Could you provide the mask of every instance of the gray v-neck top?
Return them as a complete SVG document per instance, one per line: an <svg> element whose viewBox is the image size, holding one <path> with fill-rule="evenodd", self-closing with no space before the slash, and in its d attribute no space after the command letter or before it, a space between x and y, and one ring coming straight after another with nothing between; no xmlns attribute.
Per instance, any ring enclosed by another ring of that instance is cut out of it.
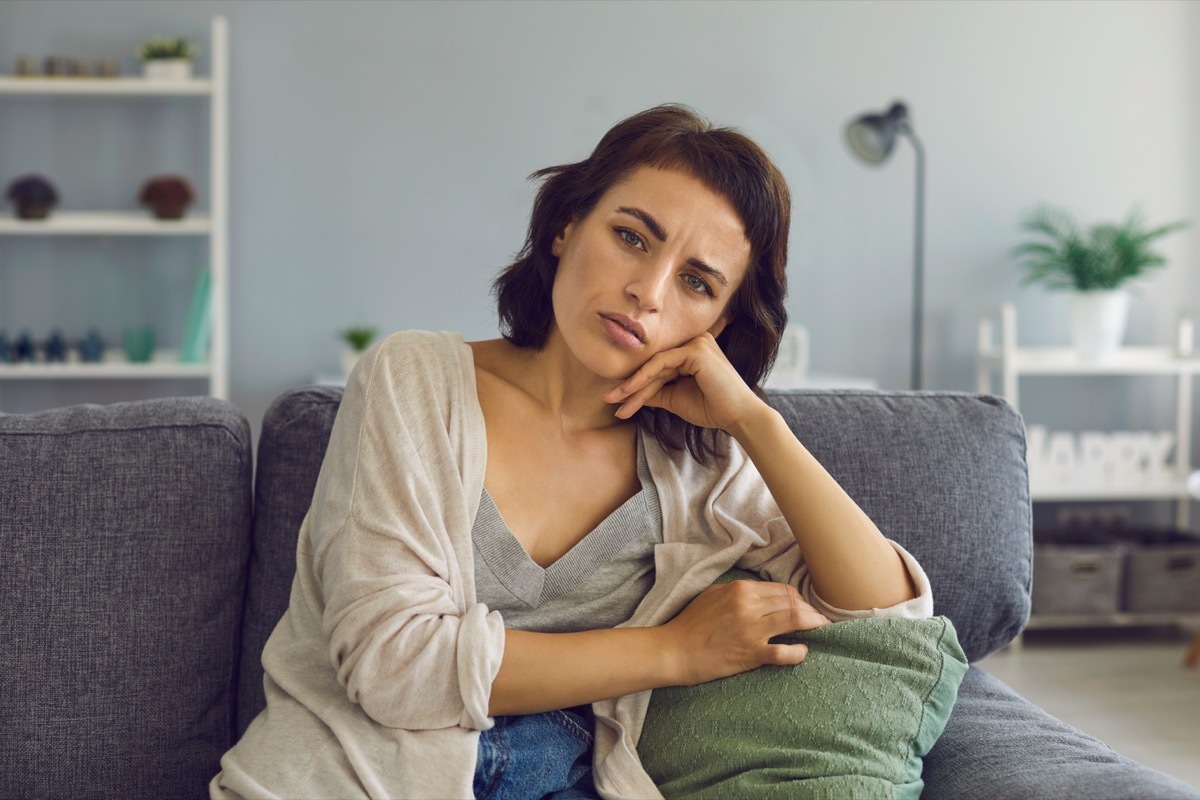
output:
<svg viewBox="0 0 1200 800"><path fill-rule="evenodd" d="M654 546L663 542L661 506L650 475L640 431L637 438L637 471L642 489L614 511L558 560L545 569L532 560L508 527L485 487L472 531L477 601L501 613L506 627L541 632L566 632L614 627L628 619L654 582Z"/></svg>

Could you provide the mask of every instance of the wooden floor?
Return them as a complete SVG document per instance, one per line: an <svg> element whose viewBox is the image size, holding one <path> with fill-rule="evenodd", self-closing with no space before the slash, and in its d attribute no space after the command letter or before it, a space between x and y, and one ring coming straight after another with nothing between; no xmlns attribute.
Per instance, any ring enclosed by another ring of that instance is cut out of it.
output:
<svg viewBox="0 0 1200 800"><path fill-rule="evenodd" d="M1200 789L1200 668L1185 669L1181 661L1194 635L1191 631L1172 629L1027 632L1020 650L1006 649L979 661L978 665L1051 714L1101 740L1119 752Z"/></svg>

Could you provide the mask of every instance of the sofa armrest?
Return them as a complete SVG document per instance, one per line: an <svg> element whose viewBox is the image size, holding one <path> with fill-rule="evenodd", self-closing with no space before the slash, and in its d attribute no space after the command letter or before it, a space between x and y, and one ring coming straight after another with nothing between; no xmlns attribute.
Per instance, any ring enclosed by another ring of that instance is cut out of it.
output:
<svg viewBox="0 0 1200 800"><path fill-rule="evenodd" d="M227 401L195 397L73 407L22 415L0 414L0 548L6 557L0 589L0 638L5 648L4 670L0 670L0 769L5 797L202 797L223 753L233 743L235 691L249 537L251 454L247 420Z"/></svg>

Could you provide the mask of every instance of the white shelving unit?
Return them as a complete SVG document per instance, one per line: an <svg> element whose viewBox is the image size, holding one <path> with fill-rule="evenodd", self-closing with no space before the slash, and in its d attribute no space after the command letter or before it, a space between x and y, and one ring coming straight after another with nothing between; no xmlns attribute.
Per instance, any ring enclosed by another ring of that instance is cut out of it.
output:
<svg viewBox="0 0 1200 800"><path fill-rule="evenodd" d="M1176 379L1176 409L1174 452L1169 468L1157 476L1132 476L1121 482L1103 486L1058 485L1052 480L1031 480L1030 491L1032 501L1085 502L1132 500L1174 501L1176 525L1182 529L1188 528L1191 497L1187 480L1192 471L1190 447L1192 424L1192 380L1200 371L1200 359L1194 354L1192 321L1181 320L1175 347L1124 347L1111 359L1101 362L1081 362L1073 348L1039 347L1018 347L1016 311L1012 304L1004 304L998 311L981 316L978 333L977 391L984 393L998 393L1019 410L1019 382L1022 377L1123 376L1164 376ZM1032 615L1027 628L1123 627L1173 624L1200 625L1200 614L1155 613L1151 614L1118 613L1102 615ZM998 388L991 380L999 375Z"/></svg>
<svg viewBox="0 0 1200 800"><path fill-rule="evenodd" d="M0 382L10 380L114 379L137 380L176 378L207 380L209 395L229 399L229 339L228 185L229 163L228 84L228 26L225 18L218 16L211 21L211 76L178 81L149 80L133 76L101 78L77 77L52 78L0 76L0 98L22 96L64 96L158 97L208 100L210 131L209 174L210 203L207 213L189 213L181 220L156 220L147 212L55 211L45 220L20 220L12 214L0 214L0 237L40 236L207 237L209 255L211 334L206 362L200 364L180 363L177 351L160 347L148 363L130 363L113 347L101 363L34 363L0 364Z"/></svg>

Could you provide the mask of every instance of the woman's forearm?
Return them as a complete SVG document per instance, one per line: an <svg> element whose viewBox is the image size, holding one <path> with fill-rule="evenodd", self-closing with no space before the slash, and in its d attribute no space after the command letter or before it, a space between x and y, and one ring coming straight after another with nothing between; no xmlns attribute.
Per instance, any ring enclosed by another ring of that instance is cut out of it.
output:
<svg viewBox="0 0 1200 800"><path fill-rule="evenodd" d="M666 686L693 685L754 669L764 664L791 665L800 663L808 652L804 644L771 642L778 635L827 625L831 621L802 599L796 587L767 581L735 581L707 586L669 621L657 627L604 629L569 633L540 633L507 629L503 657L489 697L490 716L534 713L564 708Z"/></svg>
<svg viewBox="0 0 1200 800"><path fill-rule="evenodd" d="M842 609L885 608L912 598L916 594L909 573L898 553L886 540L875 525L803 445L777 411L765 403L754 414L729 430L755 464L790 526L808 566L818 595L827 602Z"/></svg>
<svg viewBox="0 0 1200 800"><path fill-rule="evenodd" d="M662 628L618 628L567 633L541 633L510 629L506 631L505 649L500 669L493 683L489 707L490 715L526 714L570 707L678 683L678 666L674 662Z"/></svg>

